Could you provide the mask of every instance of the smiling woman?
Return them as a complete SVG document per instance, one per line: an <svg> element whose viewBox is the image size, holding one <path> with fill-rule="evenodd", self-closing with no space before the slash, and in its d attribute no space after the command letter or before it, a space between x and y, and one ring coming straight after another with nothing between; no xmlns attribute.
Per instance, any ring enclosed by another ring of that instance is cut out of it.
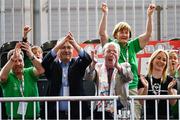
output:
<svg viewBox="0 0 180 120"><path fill-rule="evenodd" d="M141 95L176 95L177 93L177 87L176 82L173 78L168 75L167 74L168 66L169 62L169 58L168 53L164 50L161 49L157 50L151 55L148 66L148 72L146 77L145 77L141 75L140 78L138 86L138 94ZM155 101L153 100L147 100L146 103L146 113L147 119L155 119ZM158 100L158 108L162 108L160 109L158 109L158 119L166 119L167 115L167 105L166 100ZM170 99L170 105L172 105L176 104L177 100L172 99L171 101ZM140 100L140 102L143 106L143 100Z"/></svg>

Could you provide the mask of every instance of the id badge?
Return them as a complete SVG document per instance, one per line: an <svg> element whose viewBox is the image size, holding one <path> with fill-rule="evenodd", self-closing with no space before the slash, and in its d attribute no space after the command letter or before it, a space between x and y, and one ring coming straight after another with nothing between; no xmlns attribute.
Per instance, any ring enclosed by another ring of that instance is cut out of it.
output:
<svg viewBox="0 0 180 120"><path fill-rule="evenodd" d="M28 103L26 102L19 102L19 104L17 112L18 114L25 115L27 110L27 107Z"/></svg>
<svg viewBox="0 0 180 120"><path fill-rule="evenodd" d="M68 86L64 86L63 89L63 96L69 96L69 87Z"/></svg>

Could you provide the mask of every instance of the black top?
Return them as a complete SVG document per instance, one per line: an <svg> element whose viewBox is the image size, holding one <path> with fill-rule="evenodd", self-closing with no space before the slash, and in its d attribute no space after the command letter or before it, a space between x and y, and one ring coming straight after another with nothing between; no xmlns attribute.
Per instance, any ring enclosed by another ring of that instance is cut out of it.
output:
<svg viewBox="0 0 180 120"><path fill-rule="evenodd" d="M148 93L148 95L168 95L168 93L167 89L168 85L173 79L172 77L168 76L167 77L166 81L165 81L162 83L160 83L161 79L162 78L158 79L152 77L148 77L147 76L145 77L149 84ZM166 119L167 117L167 102L164 98L164 100L158 100L158 119ZM146 117L149 119L154 119L155 117L155 100L147 100L146 103ZM141 81L142 80L139 80L138 89L142 88L144 87ZM172 88L176 89L177 87L177 85L176 85ZM152 82L151 84L151 79L152 78Z"/></svg>

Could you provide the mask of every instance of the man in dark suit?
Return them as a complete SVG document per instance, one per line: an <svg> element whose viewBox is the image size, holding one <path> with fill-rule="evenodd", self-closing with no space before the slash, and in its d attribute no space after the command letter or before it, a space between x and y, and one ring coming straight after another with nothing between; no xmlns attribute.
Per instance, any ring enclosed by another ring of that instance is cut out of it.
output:
<svg viewBox="0 0 180 120"><path fill-rule="evenodd" d="M63 39L58 41L54 48L45 56L42 62L42 64L45 69L45 74L49 82L49 86L47 95L50 96L83 96L83 78L85 71L86 67L91 63L91 59L89 55L82 49L74 39L71 33L69 32ZM67 113L68 109L68 102L66 101L60 101L59 104L59 115L61 119L67 119L68 115ZM70 104L70 108L71 118L79 118L79 102L77 101L71 101ZM49 102L48 105L48 118L56 118L56 102ZM77 58L73 58L73 48L76 50L79 56Z"/></svg>

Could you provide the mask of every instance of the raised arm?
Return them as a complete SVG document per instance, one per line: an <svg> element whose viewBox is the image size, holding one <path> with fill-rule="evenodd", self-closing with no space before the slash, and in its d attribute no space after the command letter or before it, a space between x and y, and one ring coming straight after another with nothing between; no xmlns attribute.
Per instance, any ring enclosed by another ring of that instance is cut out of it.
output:
<svg viewBox="0 0 180 120"><path fill-rule="evenodd" d="M25 25L24 27L23 38L23 42L28 42L27 38L27 34L33 29L28 25Z"/></svg>
<svg viewBox="0 0 180 120"><path fill-rule="evenodd" d="M2 69L1 68L0 75L0 79L3 83L4 82L7 80L8 76L8 74L12 68L14 64L14 62L16 62L20 55L20 45L21 47L20 43L17 43L15 47L15 51L14 49L13 53L12 57L11 55L9 59Z"/></svg>
<svg viewBox="0 0 180 120"><path fill-rule="evenodd" d="M22 50L26 51L26 53L29 58L32 62L34 67L35 67L34 72L35 76L38 76L44 73L45 70L44 69L41 64L41 61L35 56L31 50L31 48L29 44L30 43L23 43L21 49L22 47Z"/></svg>
<svg viewBox="0 0 180 120"><path fill-rule="evenodd" d="M146 44L148 44L149 41L151 37L152 31L152 17L153 13L155 10L155 5L154 4L150 4L147 10L147 15L146 30L144 34L143 32L143 34L139 36L139 40L140 46L142 49L144 48Z"/></svg>
<svg viewBox="0 0 180 120"><path fill-rule="evenodd" d="M102 3L101 12L102 10L102 17L100 21L99 30L100 39L102 46L108 41L107 26L107 21L108 11L108 7L106 3Z"/></svg>
<svg viewBox="0 0 180 120"><path fill-rule="evenodd" d="M62 38L59 40L58 40L56 44L52 50L53 51L57 54L60 49L61 48L62 48L65 43L68 42L69 38L70 40L70 37L68 33L64 38Z"/></svg>
<svg viewBox="0 0 180 120"><path fill-rule="evenodd" d="M92 80L97 81L95 80L97 73L96 69L95 71L95 66L97 62L97 51L91 51L91 56L92 62L91 63L86 69L84 77L84 80Z"/></svg>
<svg viewBox="0 0 180 120"><path fill-rule="evenodd" d="M73 46L75 50L79 53L82 48L81 47L76 41L73 36L71 32L69 32L68 35L68 40L67 41Z"/></svg>

